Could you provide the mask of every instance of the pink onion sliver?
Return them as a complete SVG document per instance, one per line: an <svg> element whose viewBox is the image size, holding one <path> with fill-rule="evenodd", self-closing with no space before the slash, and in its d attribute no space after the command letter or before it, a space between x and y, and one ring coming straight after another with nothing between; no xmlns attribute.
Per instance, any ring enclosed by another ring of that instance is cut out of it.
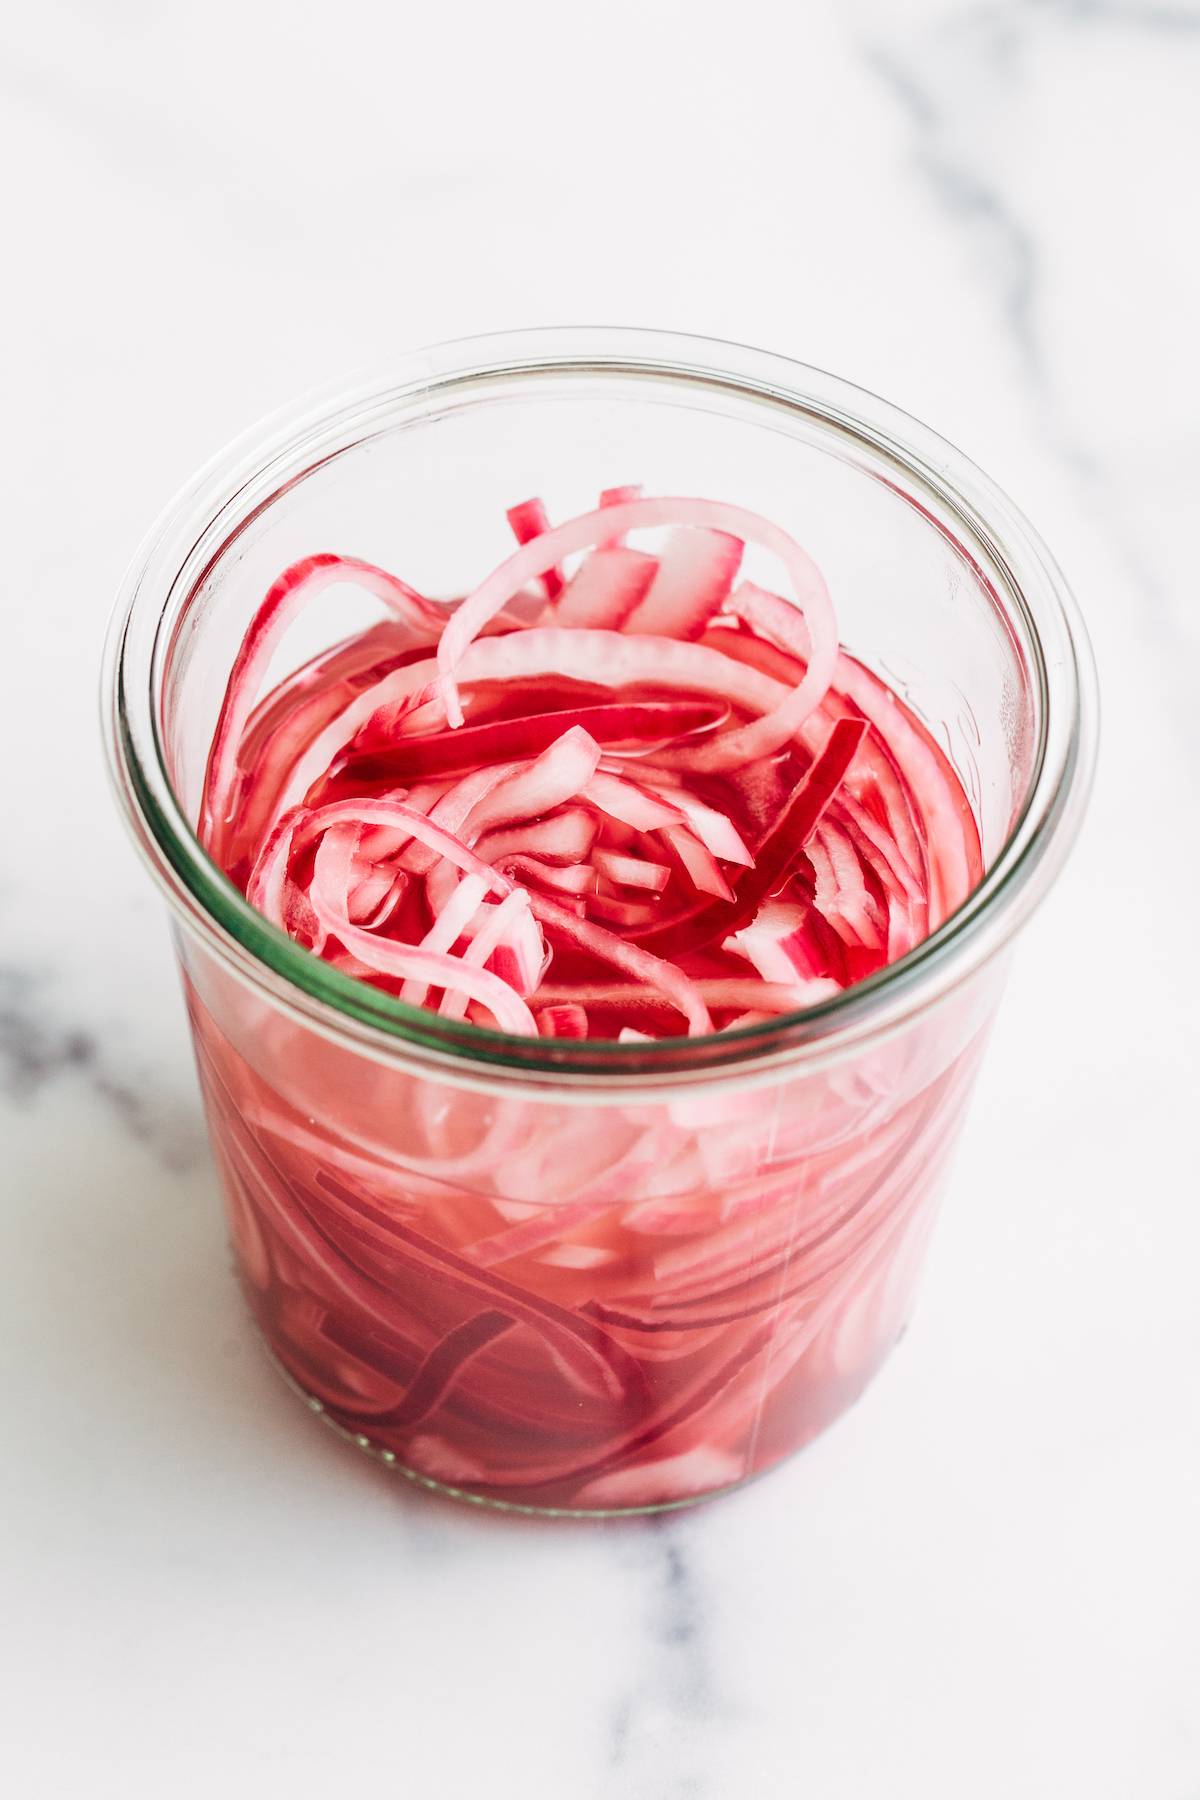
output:
<svg viewBox="0 0 1200 1800"><path fill-rule="evenodd" d="M587 899L584 916L611 924L626 927L644 926L655 922L662 916L656 903L644 901L633 901L605 894L594 894Z"/></svg>
<svg viewBox="0 0 1200 1800"><path fill-rule="evenodd" d="M583 797L609 816L642 832L683 824L683 813L672 804L653 795L634 783L614 774L598 771L589 781L583 790Z"/></svg>
<svg viewBox="0 0 1200 1800"><path fill-rule="evenodd" d="M600 874L617 885L643 889L658 893L666 887L670 878L670 870L665 865L604 849L596 849L592 856L592 867Z"/></svg>
<svg viewBox="0 0 1200 1800"><path fill-rule="evenodd" d="M368 929L378 930L387 922L408 889L408 876L401 871L393 876L391 883L382 894L377 904L368 912L356 914L357 896L352 896L350 915L352 921Z"/></svg>
<svg viewBox="0 0 1200 1800"><path fill-rule="evenodd" d="M709 1007L722 1008L752 1007L777 1013L795 1010L839 991L837 983L824 980L804 980L794 975L787 983L772 983L749 977L696 978L693 982L695 990ZM579 984L543 985L534 999L535 1009L554 1004L578 1004L586 1008L615 1010L649 1000L664 1008L674 1004L663 993L652 991L646 983Z"/></svg>
<svg viewBox="0 0 1200 1800"><path fill-rule="evenodd" d="M950 787L934 753L922 739L894 694L875 680L854 658L842 653L835 660L836 687L864 714L888 747L919 800L926 842L945 855L942 917L960 903L971 887L971 874L963 843L962 799ZM779 596L746 581L732 595L732 609L750 628L801 660L808 656L810 641L806 618ZM914 838L912 846L900 846L910 866L918 848Z"/></svg>
<svg viewBox="0 0 1200 1800"><path fill-rule="evenodd" d="M686 826L668 826L661 833L679 858L695 889L721 900L733 900L733 894L713 855Z"/></svg>
<svg viewBox="0 0 1200 1800"><path fill-rule="evenodd" d="M500 973L501 959L507 960L511 957L515 970L508 978L510 982L524 998L528 999L540 985L551 960L551 952L540 926L530 910L517 911L513 925L506 938L493 956L492 967Z"/></svg>
<svg viewBox="0 0 1200 1800"><path fill-rule="evenodd" d="M548 897L535 894L530 896L531 909L542 924L559 931L564 938L664 994L686 1017L690 1036L705 1033L712 1029L710 1014L694 983L671 964L599 927L580 919Z"/></svg>
<svg viewBox="0 0 1200 1800"><path fill-rule="evenodd" d="M350 891L355 850L362 830L361 825L356 822L333 826L322 837L315 856L309 894L315 912L321 907L350 915ZM313 943L313 949L319 954L323 942Z"/></svg>
<svg viewBox="0 0 1200 1800"><path fill-rule="evenodd" d="M607 488L600 493L598 505L601 509L614 507L641 497L644 489L640 483ZM619 545L623 542L622 536L618 534L611 539L603 542Z"/></svg>
<svg viewBox="0 0 1200 1800"><path fill-rule="evenodd" d="M506 515L511 529L519 544L524 545L537 539L549 530L549 520L543 501L537 496L509 508ZM540 580L546 599L552 602L562 589L562 578L560 570L553 565L540 572Z"/></svg>
<svg viewBox="0 0 1200 1800"><path fill-rule="evenodd" d="M554 622L561 627L618 629L637 608L655 580L658 563L654 557L624 547L601 547L594 550L568 582L554 610Z"/></svg>
<svg viewBox="0 0 1200 1800"><path fill-rule="evenodd" d="M532 880L557 892L578 896L595 892L597 888L597 867L587 863L559 865L534 856L515 853L507 856L497 865L510 877L520 876Z"/></svg>
<svg viewBox="0 0 1200 1800"><path fill-rule="evenodd" d="M431 914L435 918L445 910L458 886L460 878L458 871L447 859L437 859L424 878L426 903ZM471 928L468 922L467 931Z"/></svg>
<svg viewBox="0 0 1200 1800"><path fill-rule="evenodd" d="M789 690L783 683L706 645L630 636L617 632L533 627L472 642L457 673L463 683L479 681L512 682L550 674L612 688L647 682L673 690L691 690L755 713L766 713L787 699ZM425 686L437 665L431 657L393 671L367 692L359 695L324 725L298 758L274 805L272 824L300 800L353 740L374 712Z"/></svg>
<svg viewBox="0 0 1200 1800"><path fill-rule="evenodd" d="M475 838L485 830L542 815L575 798L594 775L600 760L600 746L580 727L572 727L532 762L525 764L496 785L471 809L466 822L467 833Z"/></svg>
<svg viewBox="0 0 1200 1800"><path fill-rule="evenodd" d="M529 999L541 983L551 960L551 951L539 925L529 909L516 911L510 930L491 958L491 966L496 973L503 975L522 997ZM563 904L574 904L565 899Z"/></svg>
<svg viewBox="0 0 1200 1800"><path fill-rule="evenodd" d="M442 954L448 953L467 928L483 901L487 890L487 882L476 875L467 875L460 880L419 945L420 950ZM429 989L426 982L414 978L404 981L399 998L412 1005L422 1005Z"/></svg>
<svg viewBox="0 0 1200 1800"><path fill-rule="evenodd" d="M353 828L353 845L349 872L347 912L353 923L367 924L376 909L393 890L398 872L391 864L382 846L388 842L388 834L375 828L357 826Z"/></svg>
<svg viewBox="0 0 1200 1800"><path fill-rule="evenodd" d="M523 766L518 762L496 764L476 770L460 779L436 802L429 815L434 824L460 838L465 834L468 820L474 810L487 795ZM412 874L426 873L433 863L433 849L424 842L411 847L405 854L404 865Z"/></svg>
<svg viewBox="0 0 1200 1800"><path fill-rule="evenodd" d="M588 1034L588 1020L586 1010L575 1003L543 1007L536 1015L540 1036L583 1040Z"/></svg>
<svg viewBox="0 0 1200 1800"><path fill-rule="evenodd" d="M246 892L248 902L274 924L285 930L285 899L288 867L293 837L297 826L306 815L303 808L295 808L282 816L264 841L251 873Z"/></svg>
<svg viewBox="0 0 1200 1800"><path fill-rule="evenodd" d="M878 823L844 787L841 794L841 807L847 819L859 833L876 857L875 865L886 885L916 901L922 895L922 883L889 831Z"/></svg>
<svg viewBox="0 0 1200 1800"><path fill-rule="evenodd" d="M954 793L936 757L905 714L903 707L891 692L881 688L853 658L843 655L838 660L837 673L840 687L868 719L891 750L919 802L925 844L935 848L933 879L938 882L941 918L956 908L968 894L973 878L965 847L962 809L966 807L965 796ZM940 923L940 918L933 917L930 925Z"/></svg>
<svg viewBox="0 0 1200 1800"><path fill-rule="evenodd" d="M882 945L878 911L865 885L859 860L843 833L826 819L817 827L816 838L827 856L835 891L829 897L832 907L853 930L859 942L872 949Z"/></svg>
<svg viewBox="0 0 1200 1800"><path fill-rule="evenodd" d="M764 981L787 983L795 980L796 970L783 944L781 937L755 923L726 939L723 947L743 956L752 964Z"/></svg>
<svg viewBox="0 0 1200 1800"><path fill-rule="evenodd" d="M467 1000L478 1003L491 1013L500 1029L517 1035L536 1035L536 1023L527 1004L513 988L490 971L467 963L465 958L431 952L379 936L333 914L318 914L322 924L362 963L394 979L423 981L426 985L463 992Z"/></svg>
<svg viewBox="0 0 1200 1800"><path fill-rule="evenodd" d="M754 858L730 818L699 801L684 790L671 789L671 802L684 816L693 833L713 856L748 868L753 866Z"/></svg>
<svg viewBox="0 0 1200 1800"><path fill-rule="evenodd" d="M263 911L277 892L291 854L298 853L334 824L347 823L401 827L466 873L483 874L491 891L507 892L511 886L507 878L485 863L451 833L438 827L431 819L400 802L387 799L355 798L298 814L282 822L265 845L252 874L246 897Z"/></svg>
<svg viewBox="0 0 1200 1800"><path fill-rule="evenodd" d="M473 937L463 953L462 962L470 967L482 969L492 955L516 924L519 917L528 912L528 897L521 889L514 889L502 901L486 910L479 922ZM439 1007L440 1015L446 1018L459 1019L465 1016L468 1000L474 997L463 987L445 991Z"/></svg>
<svg viewBox="0 0 1200 1800"><path fill-rule="evenodd" d="M728 596L745 548L741 540L724 532L684 527L671 532L659 558L658 570L643 600L624 622L624 631L685 639L699 636Z"/></svg>
<svg viewBox="0 0 1200 1800"><path fill-rule="evenodd" d="M598 831L598 823L593 814L581 807L570 807L558 811L548 818L531 823L524 823L485 834L475 846L476 854L489 863L501 865L512 855L530 855L565 866L579 862L588 855Z"/></svg>

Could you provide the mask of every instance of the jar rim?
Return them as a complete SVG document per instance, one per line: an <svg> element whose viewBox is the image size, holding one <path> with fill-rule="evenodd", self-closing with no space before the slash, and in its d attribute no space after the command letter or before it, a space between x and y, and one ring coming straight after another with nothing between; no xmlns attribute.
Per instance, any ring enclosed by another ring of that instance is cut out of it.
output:
<svg viewBox="0 0 1200 1800"><path fill-rule="evenodd" d="M101 699L108 769L122 814L178 922L240 978L309 1027L386 1063L437 1070L446 1080L489 1087L500 1081L607 1094L698 1081L743 1081L785 1067L817 1066L901 1028L1000 952L1046 892L1076 835L1090 790L1099 721L1095 671L1086 629L1066 580L1042 540L1012 501L962 453L917 420L865 390L798 361L731 342L630 328L538 328L451 341L414 352L380 375L305 397L255 425L217 455L171 500L140 546L122 583L107 638ZM173 789L160 734L157 697L178 622L227 544L291 484L402 405L429 410L465 388L502 378L586 375L679 379L798 413L861 444L951 514L1004 572L1027 633L1040 704L1033 772L1019 813L979 884L937 929L896 962L818 1005L708 1037L658 1039L632 1045L610 1040L532 1039L438 1017L337 971L264 919L207 856Z"/></svg>

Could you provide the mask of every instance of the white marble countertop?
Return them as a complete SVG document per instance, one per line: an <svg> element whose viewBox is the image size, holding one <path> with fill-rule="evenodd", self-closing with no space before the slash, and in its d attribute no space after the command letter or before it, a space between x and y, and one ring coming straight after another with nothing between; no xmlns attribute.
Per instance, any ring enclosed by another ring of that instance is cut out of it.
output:
<svg viewBox="0 0 1200 1800"><path fill-rule="evenodd" d="M1196 1800L1200 1793L1200 1220L1196 1176L1199 617L1194 572L1200 274L1195 223L1200 14L1187 0L849 0L839 3L463 7L61 4L0 15L0 146L5 172L2 699L4 856L0 879L0 1336L4 1424L0 1780L21 1797L402 1794L579 1800ZM295 392L432 338L580 318L705 331L797 354L888 395L959 442L1026 506L1070 572L1093 629L1108 709L1097 797L1077 857L1027 937L979 1092L912 1331L864 1402L805 1456L725 1503L663 1522L540 1528L425 1500L316 1431L255 1349L228 1271L164 920L106 797L94 720L99 640L122 565L166 496L225 438Z"/></svg>

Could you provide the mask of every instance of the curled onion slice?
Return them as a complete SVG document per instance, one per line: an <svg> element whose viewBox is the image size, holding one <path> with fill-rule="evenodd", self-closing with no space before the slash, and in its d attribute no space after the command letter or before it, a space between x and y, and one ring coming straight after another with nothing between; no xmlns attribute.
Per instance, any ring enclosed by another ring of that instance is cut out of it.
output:
<svg viewBox="0 0 1200 1800"><path fill-rule="evenodd" d="M238 747L274 651L304 604L333 583L348 582L367 589L411 626L415 641L436 641L444 623L444 614L397 577L362 560L319 552L294 563L278 577L256 612L235 659L210 750L202 827L210 835L218 822L226 822L236 780Z"/></svg>

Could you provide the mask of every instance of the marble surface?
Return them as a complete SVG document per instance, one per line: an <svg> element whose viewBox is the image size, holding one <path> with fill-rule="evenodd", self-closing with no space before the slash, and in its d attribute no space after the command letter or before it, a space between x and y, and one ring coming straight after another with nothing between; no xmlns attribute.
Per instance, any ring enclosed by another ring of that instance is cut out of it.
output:
<svg viewBox="0 0 1200 1800"><path fill-rule="evenodd" d="M1200 1795L1200 1220L1196 1178L1197 608L1194 569L1200 273L1195 226L1200 13L1184 0L845 0L844 4L403 6L109 2L0 11L0 153L5 174L4 433L3 863L0 867L0 1339L6 1460L0 1501L0 1767L21 1796L402 1793L585 1800L1196 1800ZM910 1334L866 1400L804 1458L722 1505L659 1523L539 1528L426 1501L318 1431L261 1361L230 1282L164 920L108 804L94 723L97 659L110 596L148 518L219 442L295 392L427 340L527 323L583 320L696 329L798 354L888 395L965 447L1028 508L1075 582L1094 634L1108 710L1096 803L1070 872L1027 933Z"/></svg>

